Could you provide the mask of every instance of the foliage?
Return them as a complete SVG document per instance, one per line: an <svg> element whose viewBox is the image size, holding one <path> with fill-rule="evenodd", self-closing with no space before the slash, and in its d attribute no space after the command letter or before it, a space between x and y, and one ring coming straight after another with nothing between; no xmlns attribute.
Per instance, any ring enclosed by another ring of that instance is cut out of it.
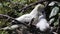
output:
<svg viewBox="0 0 60 34"><path fill-rule="evenodd" d="M26 13L29 13L34 7L33 5L32 7L27 10L25 12L22 13L22 11L19 11L22 8L30 4L36 2L37 0L0 0L0 14L5 14L5 15L8 15L15 18L22 15ZM6 22L6 19L0 19L0 27L4 27L6 26L9 25L9 22ZM8 32L5 31L0 31L0 34L8 34ZM20 14L19 12L21 12ZM6 22L6 23L5 22Z"/></svg>

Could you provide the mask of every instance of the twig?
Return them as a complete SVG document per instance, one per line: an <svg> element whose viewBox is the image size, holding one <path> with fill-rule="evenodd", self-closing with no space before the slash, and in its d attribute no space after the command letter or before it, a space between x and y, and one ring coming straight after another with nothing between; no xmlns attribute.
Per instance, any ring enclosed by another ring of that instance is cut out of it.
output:
<svg viewBox="0 0 60 34"><path fill-rule="evenodd" d="M10 27L8 26L0 29L1 30L13 30L19 27L19 25L13 25Z"/></svg>
<svg viewBox="0 0 60 34"><path fill-rule="evenodd" d="M22 8L23 9L18 10L20 11L25 10L30 7L34 5L37 5L38 3L42 3L46 1L46 0L42 1L38 1L27 6Z"/></svg>
<svg viewBox="0 0 60 34"><path fill-rule="evenodd" d="M23 23L22 23L11 17L7 15L0 14L1 18L0 16L1 19L2 17L11 19L19 23L20 24L24 25L29 28L29 26L27 24ZM12 26L14 26L13 24L11 27L6 27L2 29L8 30L6 29L11 29ZM19 27L19 25L16 26Z"/></svg>

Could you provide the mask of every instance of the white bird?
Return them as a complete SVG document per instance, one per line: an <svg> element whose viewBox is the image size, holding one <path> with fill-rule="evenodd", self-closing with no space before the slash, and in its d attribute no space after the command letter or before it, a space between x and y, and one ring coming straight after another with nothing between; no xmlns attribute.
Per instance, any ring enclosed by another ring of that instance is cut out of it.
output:
<svg viewBox="0 0 60 34"><path fill-rule="evenodd" d="M35 7L31 12L32 13L26 14L25 14L15 19L23 23L26 22L31 22L32 18L36 18L41 10L45 7L43 6L45 5L39 4L36 6Z"/></svg>

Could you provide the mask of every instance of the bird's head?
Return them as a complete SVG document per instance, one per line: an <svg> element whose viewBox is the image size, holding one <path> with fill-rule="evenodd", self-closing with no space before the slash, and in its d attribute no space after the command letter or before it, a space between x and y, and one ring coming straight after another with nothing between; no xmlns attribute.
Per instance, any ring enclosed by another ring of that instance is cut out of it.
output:
<svg viewBox="0 0 60 34"><path fill-rule="evenodd" d="M34 8L37 8L37 11L39 11L39 15L43 14L44 16L45 13L44 8L45 10L45 5L41 4L39 4Z"/></svg>
<svg viewBox="0 0 60 34"><path fill-rule="evenodd" d="M34 7L39 11L43 9L44 7L44 5L43 4L39 4Z"/></svg>

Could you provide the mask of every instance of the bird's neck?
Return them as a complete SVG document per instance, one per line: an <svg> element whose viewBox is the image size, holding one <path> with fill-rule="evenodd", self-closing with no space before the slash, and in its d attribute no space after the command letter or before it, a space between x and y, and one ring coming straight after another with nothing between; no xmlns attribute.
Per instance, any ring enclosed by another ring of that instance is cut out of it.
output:
<svg viewBox="0 0 60 34"><path fill-rule="evenodd" d="M35 8L35 10L34 8L30 14L33 15L37 15L38 13L37 8Z"/></svg>

